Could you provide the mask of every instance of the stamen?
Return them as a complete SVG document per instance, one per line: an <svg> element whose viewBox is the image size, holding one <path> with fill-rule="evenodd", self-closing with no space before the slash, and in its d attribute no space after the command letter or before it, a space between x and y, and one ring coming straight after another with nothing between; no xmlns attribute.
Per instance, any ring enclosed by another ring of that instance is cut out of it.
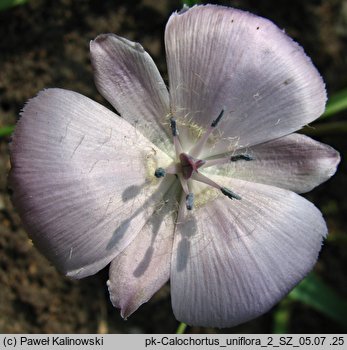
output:
<svg viewBox="0 0 347 350"><path fill-rule="evenodd" d="M213 127L213 128L217 126L221 119L224 114L224 110L222 110L217 118L211 123L211 127Z"/></svg>
<svg viewBox="0 0 347 350"><path fill-rule="evenodd" d="M160 167L156 169L154 175L156 176L154 177L160 178L165 176L166 175L166 171L162 168Z"/></svg>
<svg viewBox="0 0 347 350"><path fill-rule="evenodd" d="M208 160L206 160L205 164L202 165L202 168L205 168L216 165L221 165L226 164L231 162L235 162L240 160L251 161L255 159L254 157L248 154L242 154L238 155L219 158Z"/></svg>
<svg viewBox="0 0 347 350"><path fill-rule="evenodd" d="M179 154L183 153L183 150L180 142L178 137L179 133L178 131L177 124L176 120L172 117L170 119L170 125L173 137L173 141L175 148L177 158Z"/></svg>
<svg viewBox="0 0 347 350"><path fill-rule="evenodd" d="M200 173L193 173L192 178L193 179L200 182L204 183L219 190L230 199L236 199L241 200L241 197L229 189L221 186L216 183L215 182L204 175Z"/></svg>
<svg viewBox="0 0 347 350"><path fill-rule="evenodd" d="M182 175L183 174L177 174L177 175L179 179L183 190L187 195L191 192L188 187L188 180L184 179Z"/></svg>
<svg viewBox="0 0 347 350"><path fill-rule="evenodd" d="M200 173L195 173L192 175L192 179L206 184L219 190L221 189L221 186L220 186L212 180L204 175Z"/></svg>
<svg viewBox="0 0 347 350"><path fill-rule="evenodd" d="M226 196L231 199L234 199L241 200L241 197L229 189L225 187L222 187L221 190L222 193Z"/></svg>
<svg viewBox="0 0 347 350"><path fill-rule="evenodd" d="M179 164L173 164L169 166L165 169L166 174L176 174L180 172L181 172L181 168Z"/></svg>
<svg viewBox="0 0 347 350"><path fill-rule="evenodd" d="M172 116L170 119L170 125L173 137L174 136L178 136L179 134L177 127L177 125L176 121Z"/></svg>
<svg viewBox="0 0 347 350"><path fill-rule="evenodd" d="M230 161L233 162L240 160L250 161L255 159L251 156L247 154L240 154L238 155L232 156L230 157Z"/></svg>
<svg viewBox="0 0 347 350"><path fill-rule="evenodd" d="M186 206L187 210L191 210L193 209L194 201L194 195L191 191L186 197Z"/></svg>
<svg viewBox="0 0 347 350"><path fill-rule="evenodd" d="M189 152L189 153L191 156L196 158L201 152L208 139L210 135L218 124L224 114L224 110L222 110L216 119L212 122L210 127L206 130L205 134L200 137L200 138L192 148Z"/></svg>

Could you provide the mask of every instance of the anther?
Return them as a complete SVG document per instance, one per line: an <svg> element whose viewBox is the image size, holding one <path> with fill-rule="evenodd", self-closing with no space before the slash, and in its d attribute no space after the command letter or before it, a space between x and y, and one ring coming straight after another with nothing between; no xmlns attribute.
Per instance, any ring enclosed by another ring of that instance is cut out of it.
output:
<svg viewBox="0 0 347 350"><path fill-rule="evenodd" d="M247 154L238 154L240 155L231 156L230 159L231 162L235 162L239 160L243 160L248 161L254 160L255 159L251 156Z"/></svg>
<svg viewBox="0 0 347 350"><path fill-rule="evenodd" d="M240 160L249 161L251 161L255 159L254 157L248 154L240 154L238 155L230 156L226 157L207 160L201 167L205 168L217 165L229 164L227 163L231 162L236 162Z"/></svg>
<svg viewBox="0 0 347 350"><path fill-rule="evenodd" d="M186 197L186 206L187 210L191 210L193 209L194 201L194 195L191 191Z"/></svg>
<svg viewBox="0 0 347 350"><path fill-rule="evenodd" d="M229 189L225 187L221 187L220 189L222 193L226 196L231 199L234 199L241 200L241 197Z"/></svg>
<svg viewBox="0 0 347 350"><path fill-rule="evenodd" d="M213 128L217 126L223 116L224 112L223 108L222 110L216 119L211 123L211 127L213 127Z"/></svg>
<svg viewBox="0 0 347 350"><path fill-rule="evenodd" d="M176 120L172 117L170 119L170 125L172 133L173 136L177 136L179 134L178 131Z"/></svg>
<svg viewBox="0 0 347 350"><path fill-rule="evenodd" d="M183 152L183 150L178 136L179 134L176 121L175 118L171 117L170 120L170 124L171 130L173 137L173 141L175 148L176 153L176 157Z"/></svg>
<svg viewBox="0 0 347 350"><path fill-rule="evenodd" d="M165 170L162 168L160 167L156 169L154 175L156 176L154 177L160 178L165 176L166 174Z"/></svg>

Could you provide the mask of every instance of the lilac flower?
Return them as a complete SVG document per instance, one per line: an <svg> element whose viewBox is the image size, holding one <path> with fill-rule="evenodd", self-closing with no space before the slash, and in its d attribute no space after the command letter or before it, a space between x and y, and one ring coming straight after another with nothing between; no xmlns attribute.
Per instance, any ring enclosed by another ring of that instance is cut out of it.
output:
<svg viewBox="0 0 347 350"><path fill-rule="evenodd" d="M267 311L297 284L314 266L327 228L320 212L309 202L297 194L309 191L332 176L339 162L339 154L330 147L294 132L319 117L325 108L326 94L322 78L302 49L270 21L236 9L209 5L194 7L171 16L166 26L165 39L169 78L169 92L151 58L140 45L112 34L100 35L90 45L96 83L100 93L118 110L118 115L78 93L59 89L47 89L27 103L16 128L11 149L12 167L10 178L14 203L36 246L66 275L79 278L94 274L110 263L109 291L113 306L120 308L122 317L128 317L170 279L173 311L177 319L193 325L227 327L252 319Z"/></svg>

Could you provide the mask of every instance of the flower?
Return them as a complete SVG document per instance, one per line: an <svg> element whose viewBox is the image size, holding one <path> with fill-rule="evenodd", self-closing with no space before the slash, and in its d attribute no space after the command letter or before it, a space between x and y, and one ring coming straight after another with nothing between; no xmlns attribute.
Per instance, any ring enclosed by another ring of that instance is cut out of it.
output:
<svg viewBox="0 0 347 350"><path fill-rule="evenodd" d="M123 317L129 316L170 279L173 311L177 319L192 325L227 327L247 321L267 311L297 284L314 266L327 228L320 212L307 200L296 194L309 191L332 176L339 162L339 154L330 147L293 132L316 119L325 110L326 94L322 78L301 48L270 21L236 9L207 5L184 10L171 16L166 26L165 39L169 78L169 92L154 63L141 45L112 34L100 35L90 45L96 84L100 92L118 111L118 115L78 93L60 89L46 89L26 104L15 131L11 148L12 169L10 177L14 203L27 230L38 248L66 275L79 278L94 274L110 263L109 291L113 305L120 309Z"/></svg>

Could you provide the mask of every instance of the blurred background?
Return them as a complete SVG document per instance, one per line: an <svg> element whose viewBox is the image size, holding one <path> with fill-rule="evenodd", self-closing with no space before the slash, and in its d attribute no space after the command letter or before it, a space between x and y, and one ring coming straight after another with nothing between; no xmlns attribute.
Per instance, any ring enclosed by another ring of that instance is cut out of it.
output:
<svg viewBox="0 0 347 350"><path fill-rule="evenodd" d="M110 303L106 286L107 268L96 275L79 281L73 281L61 275L33 246L22 226L10 200L10 194L7 188L7 174L10 168L8 145L13 127L26 100L34 96L43 88L57 87L75 90L109 107L94 86L89 54L89 41L101 33L112 32L138 42L151 54L163 76L167 79L163 37L165 24L171 12L182 8L182 1L160 0L0 0L0 251L0 333L175 333L179 324L171 312L169 285L164 286L153 298L126 321L122 320L118 312ZM347 118L347 2L343 0L236 0L232 1L209 1L247 10L270 19L302 45L324 77L330 99L326 113L302 132L330 145L341 153L342 159L337 174L330 180L305 196L320 208L327 222L330 232L314 271L280 303L262 317L234 328L221 330L193 327L185 328L187 333L347 333L347 238L345 226L347 215L346 180Z"/></svg>

